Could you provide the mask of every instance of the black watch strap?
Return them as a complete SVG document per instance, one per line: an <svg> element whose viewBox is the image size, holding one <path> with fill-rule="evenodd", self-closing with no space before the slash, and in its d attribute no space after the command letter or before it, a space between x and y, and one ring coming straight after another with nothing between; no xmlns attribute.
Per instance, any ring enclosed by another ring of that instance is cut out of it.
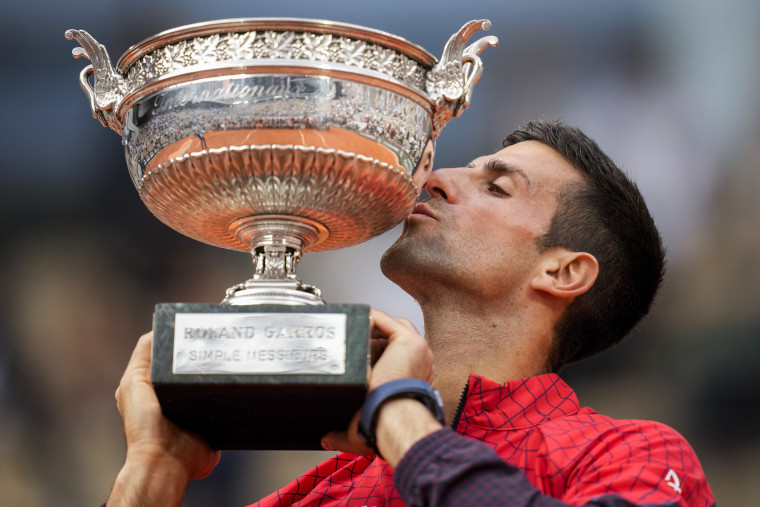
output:
<svg viewBox="0 0 760 507"><path fill-rule="evenodd" d="M358 428L358 432L363 441L378 454L375 432L380 408L382 404L391 399L400 398L411 398L422 402L440 423L444 424L444 414L442 401L439 393L422 379L407 378L391 381L376 388L369 393L362 407Z"/></svg>

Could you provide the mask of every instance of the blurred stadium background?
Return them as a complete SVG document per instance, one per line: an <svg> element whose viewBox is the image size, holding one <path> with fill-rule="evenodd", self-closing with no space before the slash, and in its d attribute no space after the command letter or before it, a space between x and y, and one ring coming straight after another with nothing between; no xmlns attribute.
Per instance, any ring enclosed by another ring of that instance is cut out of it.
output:
<svg viewBox="0 0 760 507"><path fill-rule="evenodd" d="M447 38L469 19L490 18L501 46L484 51L485 72L468 111L446 128L437 145L436 167L456 166L499 148L503 136L525 120L539 116L562 119L587 131L637 180L663 232L669 252L669 273L657 308L630 340L604 355L567 368L563 373L584 403L618 418L660 419L682 432L697 450L720 505L755 505L760 494L760 379L755 370L760 359L760 166L760 3L749 0L608 1L602 0L416 1L182 1L49 0L38 2L6 2L1 22L2 80L0 239L0 505L73 506L101 504L122 462L124 449L113 393L137 336L150 328L153 306L160 301L218 302L227 287L248 277L252 269L247 255L215 249L186 239L159 223L142 205L128 176L118 136L93 119L77 78L86 61L71 58L74 43L63 39L66 28L84 28L109 49L113 63L131 45L166 28L213 19L264 16L325 18L369 26L400 35L439 55ZM399 231L395 230L362 245L335 253L307 255L300 270L303 280L321 287L328 301L364 302L422 325L418 307L379 274L378 258ZM257 500L325 457L322 453L227 452L211 478L192 483L185 506L242 505Z"/></svg>

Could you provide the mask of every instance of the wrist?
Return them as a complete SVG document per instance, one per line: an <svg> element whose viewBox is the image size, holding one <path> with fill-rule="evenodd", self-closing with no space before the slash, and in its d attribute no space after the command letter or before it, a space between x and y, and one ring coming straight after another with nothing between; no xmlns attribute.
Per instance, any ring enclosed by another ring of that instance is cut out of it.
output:
<svg viewBox="0 0 760 507"><path fill-rule="evenodd" d="M127 458L115 481L107 502L107 507L154 505L171 506L179 506L190 479L188 472L180 462L168 456L160 457L152 456L148 453L133 452L128 454Z"/></svg>
<svg viewBox="0 0 760 507"><path fill-rule="evenodd" d="M377 446L382 456L391 466L396 467L410 448L420 440L435 432L440 430L443 426L424 405L415 400L407 398L392 399L384 405L379 415L377 427Z"/></svg>
<svg viewBox="0 0 760 507"><path fill-rule="evenodd" d="M443 405L439 394L421 379L406 378L392 381L379 386L369 393L362 408L359 423L359 434L364 443L390 462L390 454L399 459L408 447L422 437L442 427L444 419ZM379 430L382 418L385 431L381 434ZM380 438L387 441L380 447ZM385 439L386 435L392 438Z"/></svg>

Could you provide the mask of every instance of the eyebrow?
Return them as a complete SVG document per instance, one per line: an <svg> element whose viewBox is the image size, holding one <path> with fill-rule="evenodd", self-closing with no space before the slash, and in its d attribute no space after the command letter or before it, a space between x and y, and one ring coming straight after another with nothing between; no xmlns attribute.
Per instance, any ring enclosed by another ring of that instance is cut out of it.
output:
<svg viewBox="0 0 760 507"><path fill-rule="evenodd" d="M484 172L497 175L516 175L522 178L526 183L529 189L531 187L532 183L526 172L522 169L497 158L490 158L483 167ZM474 161L467 165L472 168L477 167Z"/></svg>

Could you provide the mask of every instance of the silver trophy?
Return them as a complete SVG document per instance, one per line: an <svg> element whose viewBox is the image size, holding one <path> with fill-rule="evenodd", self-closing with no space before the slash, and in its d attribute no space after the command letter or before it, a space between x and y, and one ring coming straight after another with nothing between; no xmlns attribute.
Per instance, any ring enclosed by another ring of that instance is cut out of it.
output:
<svg viewBox="0 0 760 507"><path fill-rule="evenodd" d="M255 269L251 279L229 289L221 305L164 304L155 307L152 379L165 413L175 421L203 435L217 448L317 448L322 433L344 426L363 400L369 363L367 306L325 304L318 289L299 281L295 269L303 252L332 250L358 244L392 228L410 213L432 167L433 141L445 124L468 106L473 88L482 74L481 50L498 42L492 35L467 44L476 30L491 28L488 20L470 21L448 40L440 61L418 46L396 36L360 26L321 20L254 18L198 23L165 31L130 48L113 68L105 48L84 30L67 30L66 37L81 44L72 53L92 61L80 74L80 84L90 102L93 116L122 136L129 172L143 202L156 217L178 232L211 245L252 252ZM308 415L307 421L294 421L293 411Z"/></svg>

